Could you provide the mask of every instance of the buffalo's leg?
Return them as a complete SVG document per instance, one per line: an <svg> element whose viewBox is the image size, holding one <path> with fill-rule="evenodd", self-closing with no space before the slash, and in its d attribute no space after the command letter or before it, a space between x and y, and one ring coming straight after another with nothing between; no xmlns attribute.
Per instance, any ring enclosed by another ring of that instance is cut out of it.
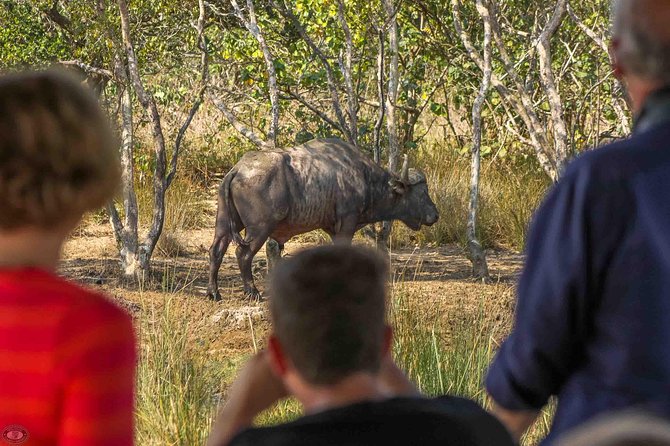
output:
<svg viewBox="0 0 670 446"><path fill-rule="evenodd" d="M266 243L265 246L268 265L268 272L271 272L281 259L281 253L283 249L283 244L281 244L271 237Z"/></svg>
<svg viewBox="0 0 670 446"><path fill-rule="evenodd" d="M240 245L237 247L236 254L243 284L245 296L252 299L260 299L261 295L254 283L252 271L252 262L254 257L268 238L268 233L260 234L247 227L246 237L250 242L246 245Z"/></svg>
<svg viewBox="0 0 670 446"><path fill-rule="evenodd" d="M218 287L218 273L226 251L230 243L230 237L227 235L220 232L217 226L215 237L209 251L210 264L207 296L211 299L217 301L221 301L221 296Z"/></svg>
<svg viewBox="0 0 670 446"><path fill-rule="evenodd" d="M329 233L334 244L341 245L351 245L356 230L357 224L357 220L353 218L344 218L338 231L333 231Z"/></svg>

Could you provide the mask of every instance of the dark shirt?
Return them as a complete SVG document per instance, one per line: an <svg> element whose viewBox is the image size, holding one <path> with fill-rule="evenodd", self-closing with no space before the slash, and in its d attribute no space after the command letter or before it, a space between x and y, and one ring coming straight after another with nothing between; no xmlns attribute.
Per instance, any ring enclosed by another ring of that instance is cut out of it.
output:
<svg viewBox="0 0 670 446"><path fill-rule="evenodd" d="M603 412L636 407L670 418L670 93L664 91L651 98L633 137L585 154L572 163L536 214L528 239L526 264L519 283L515 327L491 366L486 383L488 391L501 406L511 410L533 410L543 407L552 395L558 395L558 407L551 433L543 444L550 444L561 433Z"/></svg>
<svg viewBox="0 0 670 446"><path fill-rule="evenodd" d="M460 398L443 397L435 399L413 398L398 398L377 402L365 402L305 416L293 422L272 427L254 428L243 431L232 440L231 446L259 446L266 445L279 446L324 445L353 446L376 445L505 446L512 446L513 442L504 427L476 403Z"/></svg>

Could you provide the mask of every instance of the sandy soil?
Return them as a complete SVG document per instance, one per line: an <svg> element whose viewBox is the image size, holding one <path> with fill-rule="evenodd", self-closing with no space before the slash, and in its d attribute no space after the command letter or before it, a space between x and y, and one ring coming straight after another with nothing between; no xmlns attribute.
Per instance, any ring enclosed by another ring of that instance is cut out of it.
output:
<svg viewBox="0 0 670 446"><path fill-rule="evenodd" d="M269 326L266 302L251 302L243 297L239 275L232 248L227 254L220 272L220 287L224 301L216 303L205 298L208 264L207 251L212 235L212 229L195 230L171 235L179 242L179 255L166 257L159 252L154 261L154 273L139 284L126 281L120 276L115 244L107 225L89 224L78 229L65 247L62 274L108 293L138 318L149 317L161 312L167 303L189 322L196 343L214 356L227 357L251 352L262 344ZM460 249L453 246L444 247L404 249L392 253L391 257L396 286L395 293L404 293L411 297L430 323L442 322L447 343L452 327L459 327L459 321L466 321L477 315L495 326L496 337L502 337L508 331L513 310L514 287L523 259L519 254L501 251L487 253L493 284L483 284L471 280L469 262ZM255 258L254 269L259 289L264 289L266 261L262 252ZM305 245L300 243L288 243L285 254L289 255Z"/></svg>

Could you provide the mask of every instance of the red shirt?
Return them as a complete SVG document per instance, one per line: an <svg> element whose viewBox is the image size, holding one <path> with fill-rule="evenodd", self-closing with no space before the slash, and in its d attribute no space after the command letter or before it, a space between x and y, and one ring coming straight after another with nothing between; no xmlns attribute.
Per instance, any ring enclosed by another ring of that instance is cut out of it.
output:
<svg viewBox="0 0 670 446"><path fill-rule="evenodd" d="M0 270L0 435L0 444L13 438L18 445L22 435L28 434L27 446L54 445L65 446L86 445L108 445L121 446L133 444L134 389L136 358L136 347L132 321L128 314L103 296L80 287L45 271L34 269Z"/></svg>

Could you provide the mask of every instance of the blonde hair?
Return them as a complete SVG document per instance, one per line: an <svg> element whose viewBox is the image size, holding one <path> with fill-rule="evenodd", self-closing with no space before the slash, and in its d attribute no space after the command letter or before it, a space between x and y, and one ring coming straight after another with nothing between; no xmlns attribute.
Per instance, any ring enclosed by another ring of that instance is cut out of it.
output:
<svg viewBox="0 0 670 446"><path fill-rule="evenodd" d="M0 229L13 229L24 226L51 227L66 219L77 218L84 212L100 207L114 195L120 179L120 165L116 143L106 118L92 93L84 89L75 78L63 72L46 71L13 74L0 77Z"/></svg>

